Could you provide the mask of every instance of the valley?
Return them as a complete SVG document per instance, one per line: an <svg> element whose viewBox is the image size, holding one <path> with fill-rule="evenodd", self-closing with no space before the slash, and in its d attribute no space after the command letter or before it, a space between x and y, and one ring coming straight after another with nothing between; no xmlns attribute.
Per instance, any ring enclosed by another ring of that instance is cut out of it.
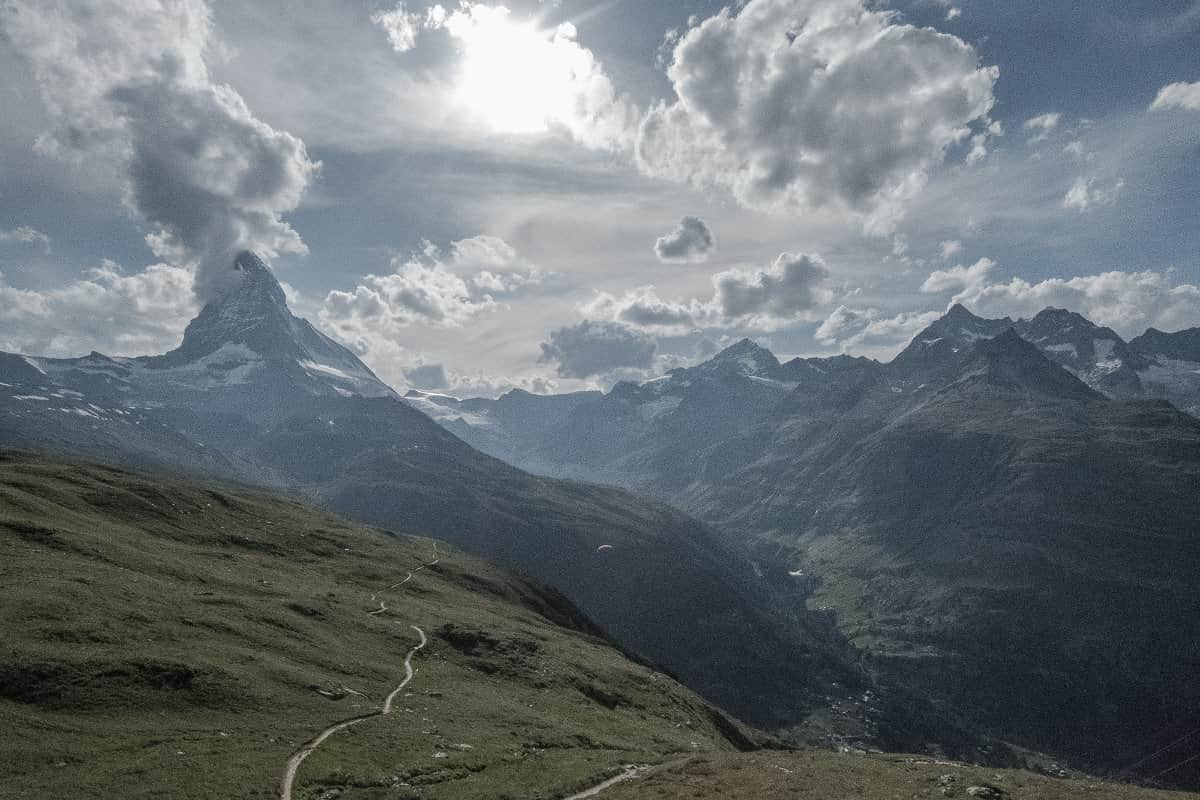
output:
<svg viewBox="0 0 1200 800"><path fill-rule="evenodd" d="M1191 568L1200 556L1194 521L1200 518L1200 422L1155 393L1150 363L1200 364L1192 332L1150 336L1156 344L1129 343L1074 314L1050 309L1031 321L983 320L959 305L924 331L891 363L845 357L781 361L754 341L739 342L706 362L642 384L620 384L605 395L532 398L516 392L494 401L413 396L408 400L475 445L538 473L616 484L672 504L715 526L732 546L748 547L759 570L795 585L812 612L827 615L877 676L968 714L988 734L1100 771L1137 760L1146 746L1192 728L1200 719L1200 697L1184 679L1196 665L1194 609L1200 596ZM1185 408L1195 396L1173 394Z"/></svg>

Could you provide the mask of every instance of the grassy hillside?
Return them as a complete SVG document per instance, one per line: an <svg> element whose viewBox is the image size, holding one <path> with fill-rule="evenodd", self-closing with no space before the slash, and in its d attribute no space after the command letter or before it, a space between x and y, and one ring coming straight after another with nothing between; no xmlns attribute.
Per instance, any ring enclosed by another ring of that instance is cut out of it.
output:
<svg viewBox="0 0 1200 800"><path fill-rule="evenodd" d="M330 724L377 709L404 676L403 661L423 630L430 643L412 659L417 675L397 698L393 715L373 718L330 738L300 768L295 798L558 798L633 763L658 762L696 751L727 750L746 744L740 729L665 675L632 662L615 649L559 594L426 540L379 532L264 494L155 479L106 467L0 452L0 727L0 768L7 797L140 798L274 798L287 759L298 747Z"/></svg>
<svg viewBox="0 0 1200 800"><path fill-rule="evenodd" d="M894 800L898 798L952 798L992 800L1186 800L1197 795L1148 790L1093 780L1062 780L1026 772L975 767L925 758L888 755L859 755L827 752L759 753L738 754L702 754L645 774L639 779L618 785L604 793L605 800L725 800L729 798L753 798L757 800L824 800L829 797L850 800Z"/></svg>

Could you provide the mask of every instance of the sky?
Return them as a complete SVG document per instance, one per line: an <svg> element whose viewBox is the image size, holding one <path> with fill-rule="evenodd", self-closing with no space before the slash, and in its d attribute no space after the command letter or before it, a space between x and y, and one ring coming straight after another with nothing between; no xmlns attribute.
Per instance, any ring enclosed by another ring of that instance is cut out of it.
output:
<svg viewBox="0 0 1200 800"><path fill-rule="evenodd" d="M1072 308L1126 336L1200 326L1200 0L1008 0L751 0L725 5L705 0L404 0L4 0L0 10L0 349L39 355L142 355L170 350L201 305L231 289L229 263L244 248L268 258L294 310L349 347L392 385L465 395L567 391L653 377L750 336L782 356L851 353L887 359L955 301L982 315L1028 317L1047 306Z"/></svg>

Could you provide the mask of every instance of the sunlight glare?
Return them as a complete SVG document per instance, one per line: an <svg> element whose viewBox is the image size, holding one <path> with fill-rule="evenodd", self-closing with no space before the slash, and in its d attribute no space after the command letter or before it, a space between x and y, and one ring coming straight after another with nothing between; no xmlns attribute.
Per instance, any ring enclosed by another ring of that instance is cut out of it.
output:
<svg viewBox="0 0 1200 800"><path fill-rule="evenodd" d="M566 23L553 30L540 30L535 23L513 21L507 8L475 5L469 14L457 14L446 22L447 29L463 46L461 70L456 91L460 102L478 116L482 122L498 133L527 134L544 132L557 123L568 125L579 115L580 78L586 79L596 67L591 54L576 44L574 27Z"/></svg>

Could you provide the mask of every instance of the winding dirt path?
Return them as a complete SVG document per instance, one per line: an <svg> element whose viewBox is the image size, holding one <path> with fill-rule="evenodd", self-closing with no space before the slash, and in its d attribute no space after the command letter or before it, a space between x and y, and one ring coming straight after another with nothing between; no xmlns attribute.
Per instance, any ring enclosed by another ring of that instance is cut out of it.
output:
<svg viewBox="0 0 1200 800"><path fill-rule="evenodd" d="M415 673L411 662L416 653L426 647L427 639L425 634L419 627L412 625L420 638L420 642L408 651L404 663L405 677L386 699L381 709L345 720L328 727L314 738L300 747L290 758L280 784L280 800L292 800L292 790L297 773L302 763L323 743L333 735L370 719L391 714L395 698L409 683L413 678Z"/></svg>
<svg viewBox="0 0 1200 800"><path fill-rule="evenodd" d="M649 774L688 762L688 757L657 765L628 765L623 773L602 782L581 792L571 795L563 800L585 800L596 797L606 790L616 785L632 780L639 779Z"/></svg>
<svg viewBox="0 0 1200 800"><path fill-rule="evenodd" d="M649 767L629 765L624 772L618 775L579 793L569 796L564 800L584 800L595 797L607 789L624 782L638 778L647 771Z"/></svg>
<svg viewBox="0 0 1200 800"><path fill-rule="evenodd" d="M300 766L317 748L333 735L370 719L391 715L395 699L414 677L415 671L412 665L412 658L427 645L427 637L420 627L411 625L419 636L421 642L408 651L404 661L405 676L399 684L386 698L382 708L335 723L301 746L290 758L280 782L279 792L280 800L291 800L295 780ZM368 616L375 617L386 612L390 609L384 601L379 599L379 594L394 590L406 584L413 579L415 573L438 564L440 560L436 542L433 546L433 560L417 567L402 580L371 596L371 601L380 603L378 609L368 612Z"/></svg>

